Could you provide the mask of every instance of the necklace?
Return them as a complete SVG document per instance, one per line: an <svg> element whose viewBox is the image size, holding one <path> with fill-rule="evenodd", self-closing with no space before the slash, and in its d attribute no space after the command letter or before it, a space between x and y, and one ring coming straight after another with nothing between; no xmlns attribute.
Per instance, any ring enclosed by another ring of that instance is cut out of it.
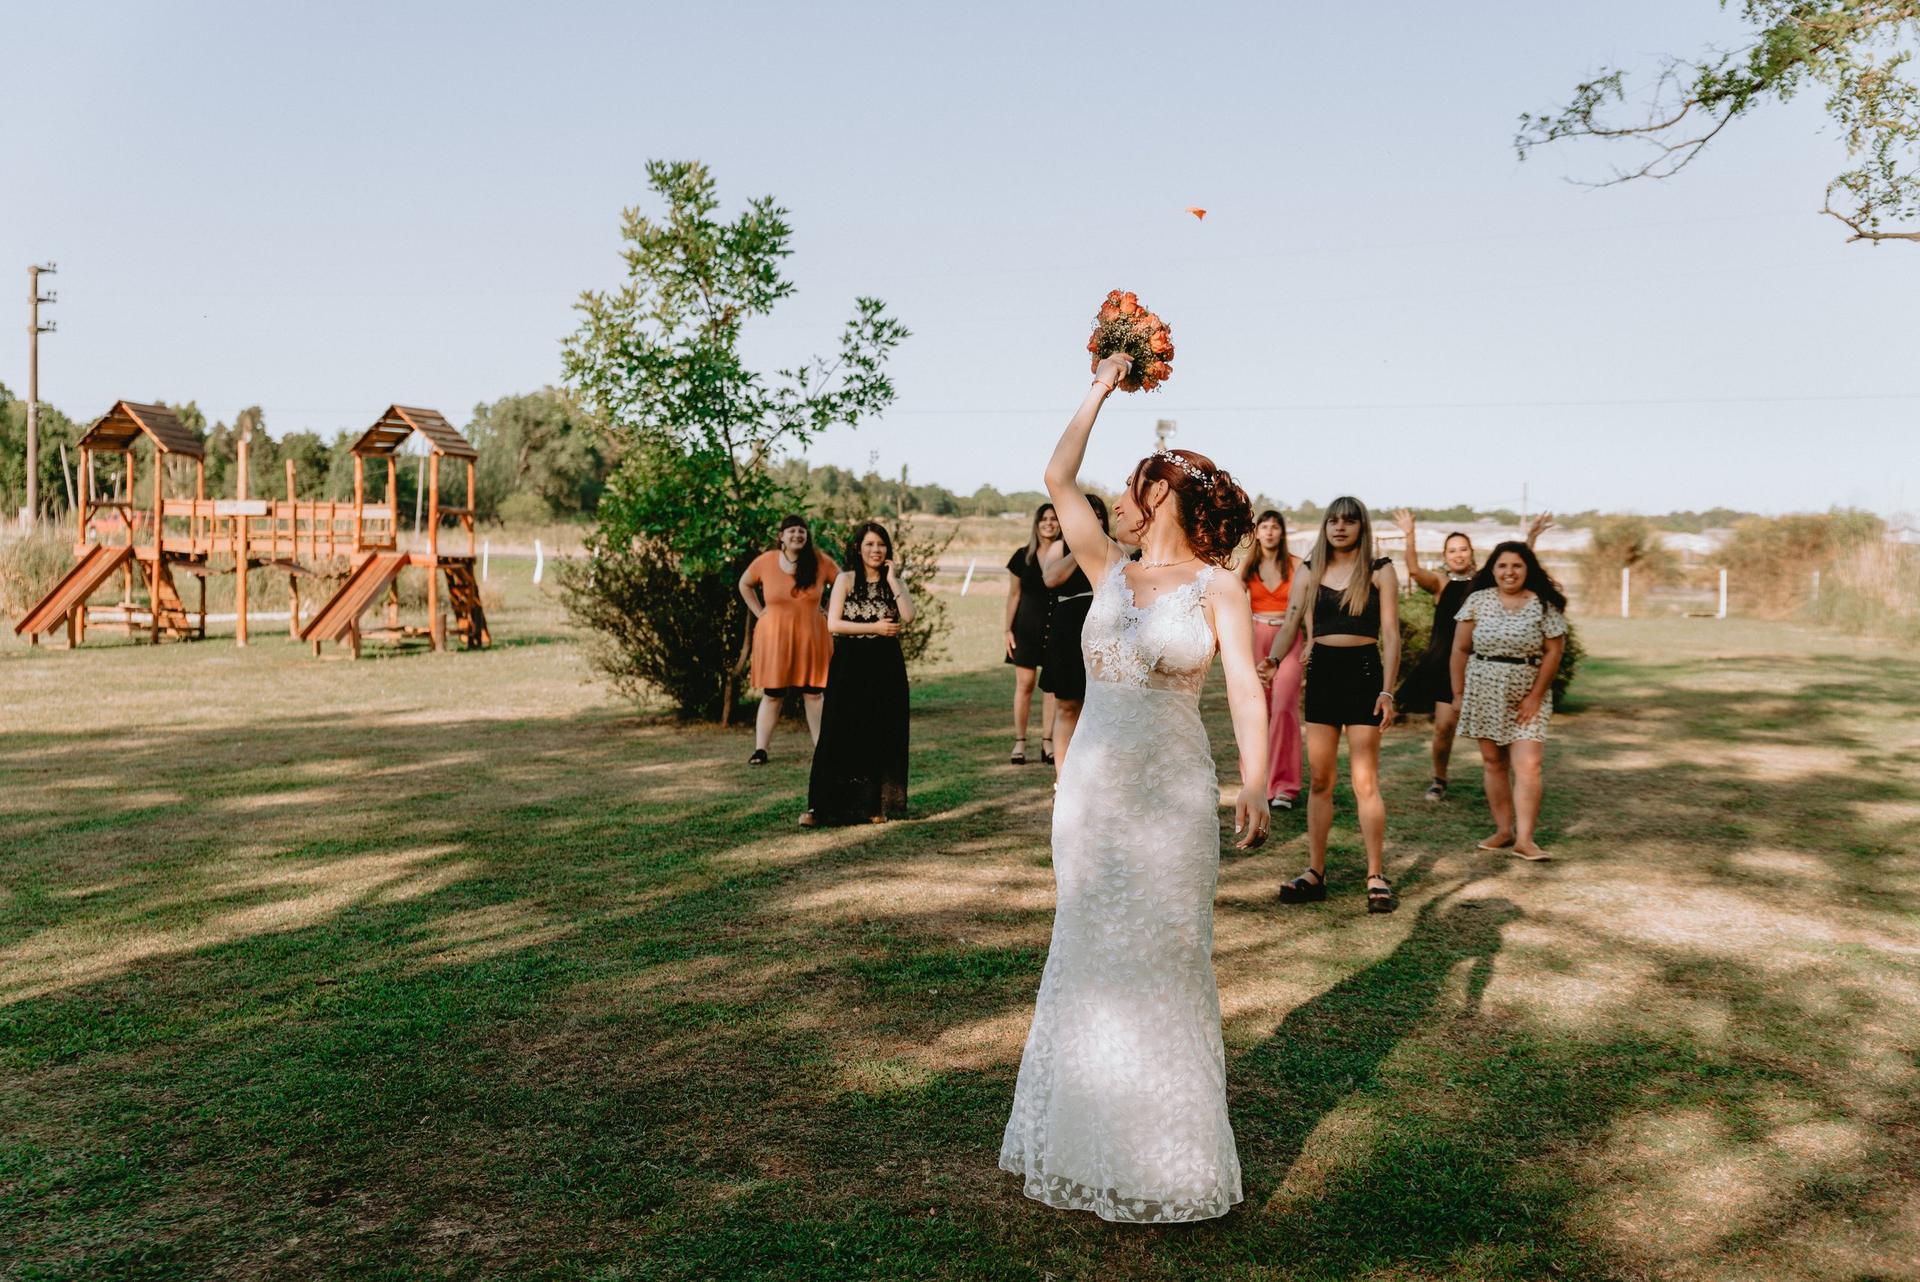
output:
<svg viewBox="0 0 1920 1282"><path fill-rule="evenodd" d="M1149 570L1168 567L1181 564L1197 558L1191 555L1171 561L1151 562L1143 560L1139 564L1143 570Z"/></svg>

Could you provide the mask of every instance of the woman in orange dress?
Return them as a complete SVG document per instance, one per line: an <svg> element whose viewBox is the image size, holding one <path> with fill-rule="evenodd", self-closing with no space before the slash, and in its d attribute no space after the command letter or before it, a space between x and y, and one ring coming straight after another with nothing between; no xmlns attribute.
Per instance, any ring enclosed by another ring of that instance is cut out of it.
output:
<svg viewBox="0 0 1920 1282"><path fill-rule="evenodd" d="M1282 629L1288 609L1292 584L1301 561L1290 553L1284 516L1271 508L1257 518L1254 541L1240 572L1250 597L1256 661L1264 659ZM1302 786L1303 733L1300 711L1300 696L1304 675L1304 637L1298 636L1268 685L1270 774L1266 794L1270 810L1290 810Z"/></svg>
<svg viewBox="0 0 1920 1282"><path fill-rule="evenodd" d="M782 519L774 548L758 556L739 578L739 591L756 620L753 629L750 683L762 690L762 701L756 718L755 749L747 764L760 766L769 760L768 748L787 692L800 692L811 739L817 744L832 644L821 602L823 590L832 584L839 571L834 562L814 547L806 519L795 514Z"/></svg>

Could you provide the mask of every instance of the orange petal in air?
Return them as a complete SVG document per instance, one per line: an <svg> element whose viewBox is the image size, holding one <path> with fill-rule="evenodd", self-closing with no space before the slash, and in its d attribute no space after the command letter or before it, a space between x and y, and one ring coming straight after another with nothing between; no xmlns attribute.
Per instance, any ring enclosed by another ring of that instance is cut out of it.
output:
<svg viewBox="0 0 1920 1282"><path fill-rule="evenodd" d="M1196 207L1187 207L1185 211L1192 215L1198 220L1204 220L1207 213L1207 209Z"/></svg>

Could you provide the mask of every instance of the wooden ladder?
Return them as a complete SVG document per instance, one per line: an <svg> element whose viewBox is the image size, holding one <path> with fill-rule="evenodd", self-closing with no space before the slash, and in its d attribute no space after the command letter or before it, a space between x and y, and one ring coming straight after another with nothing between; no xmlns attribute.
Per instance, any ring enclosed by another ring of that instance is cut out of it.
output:
<svg viewBox="0 0 1920 1282"><path fill-rule="evenodd" d="M466 649L490 646L490 634L481 601L479 584L470 564L455 563L444 566L449 591L450 605L454 616L455 630L464 640Z"/></svg>
<svg viewBox="0 0 1920 1282"><path fill-rule="evenodd" d="M149 603L157 615L159 626L175 637L185 639L193 630L185 604L178 592L170 567L163 559L157 562L153 583L153 600Z"/></svg>

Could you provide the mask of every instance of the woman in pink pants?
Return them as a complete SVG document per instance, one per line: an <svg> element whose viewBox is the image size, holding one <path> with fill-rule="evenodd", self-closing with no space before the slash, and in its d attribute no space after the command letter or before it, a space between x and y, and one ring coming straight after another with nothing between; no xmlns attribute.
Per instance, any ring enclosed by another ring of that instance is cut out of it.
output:
<svg viewBox="0 0 1920 1282"><path fill-rule="evenodd" d="M1264 661L1283 624L1298 560L1288 550L1284 517L1278 511L1266 510L1257 519L1253 546L1241 570L1252 607L1255 657ZM1302 632L1274 675L1268 691L1270 772L1267 791L1269 808L1276 810L1290 809L1302 786L1302 730L1300 716L1304 637Z"/></svg>

